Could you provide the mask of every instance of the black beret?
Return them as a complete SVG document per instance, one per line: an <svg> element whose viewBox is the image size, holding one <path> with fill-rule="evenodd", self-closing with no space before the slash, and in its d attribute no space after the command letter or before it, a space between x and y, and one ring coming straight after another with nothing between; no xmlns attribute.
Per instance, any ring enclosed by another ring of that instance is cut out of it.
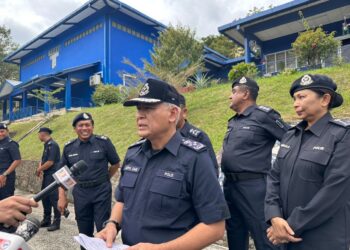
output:
<svg viewBox="0 0 350 250"><path fill-rule="evenodd" d="M4 129L8 130L8 126L5 124L4 123L0 123L0 129Z"/></svg>
<svg viewBox="0 0 350 250"><path fill-rule="evenodd" d="M94 122L90 113L87 113L86 112L78 114L73 120L72 125L74 128L78 122L84 120L82 121L91 120L92 122L93 125L94 123Z"/></svg>
<svg viewBox="0 0 350 250"><path fill-rule="evenodd" d="M41 132L45 132L49 134L52 134L53 131L49 128L45 127L41 127L39 130L39 134Z"/></svg>
<svg viewBox="0 0 350 250"><path fill-rule="evenodd" d="M329 90L332 94L332 102L330 106L332 108L338 107L342 105L343 101L343 100L342 96L338 93L336 92L337 88L337 85L332 79L325 75L321 75L317 74L313 75L311 74L307 74L295 80L291 86L290 90L290 94L293 98L294 93L304 89L325 90Z"/></svg>
<svg viewBox="0 0 350 250"><path fill-rule="evenodd" d="M171 103L177 106L180 106L179 95L175 88L169 84L163 81L151 78L148 78L139 93L139 97L131 99L123 103L124 106L135 106L141 103L145 103L152 104L164 102Z"/></svg>
<svg viewBox="0 0 350 250"><path fill-rule="evenodd" d="M243 76L243 77L238 78L234 80L232 84L232 88L234 88L236 86L242 86L242 85L246 86L250 89L254 90L258 92L259 91L259 87L256 81L248 77Z"/></svg>

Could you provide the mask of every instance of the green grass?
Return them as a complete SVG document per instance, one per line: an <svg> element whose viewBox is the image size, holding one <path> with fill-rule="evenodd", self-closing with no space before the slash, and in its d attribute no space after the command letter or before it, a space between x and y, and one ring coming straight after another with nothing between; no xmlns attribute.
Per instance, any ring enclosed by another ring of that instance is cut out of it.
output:
<svg viewBox="0 0 350 250"><path fill-rule="evenodd" d="M230 84L222 84L209 88L196 91L186 95L189 111L189 118L190 122L207 132L212 141L215 151L218 151L221 147L227 124L227 120L234 114L228 107L231 88ZM116 104L97 108L85 109L84 111L89 112L93 115L95 122L95 133L108 136L115 145L121 158L123 158L129 145L133 143L137 140L135 116L136 112L136 108L125 108L120 104ZM272 107L280 112L284 120L289 121L294 121L297 119L292 106L292 100L289 94L289 87L293 81L304 74L305 72L296 74L289 76L277 76L269 78L262 78L257 80L260 86L258 104L264 105ZM342 66L310 71L313 74L326 74L335 80L339 87L339 92L344 96L344 104L332 112L335 117L340 118L350 118L350 64ZM77 113L73 112L62 116L56 117L45 125L54 130L53 137L60 144L62 149L65 142L76 137L71 125L71 121ZM20 146L23 159L37 160L40 159L43 147L39 141L35 132L21 142ZM29 122L25 123L15 123L10 125L10 131L15 132L14 139L17 139L31 128L35 126L36 122Z"/></svg>

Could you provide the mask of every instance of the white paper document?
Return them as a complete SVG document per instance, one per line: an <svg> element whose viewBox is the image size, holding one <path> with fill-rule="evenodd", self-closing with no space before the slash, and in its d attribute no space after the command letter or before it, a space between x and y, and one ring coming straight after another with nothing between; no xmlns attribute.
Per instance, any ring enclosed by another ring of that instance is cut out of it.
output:
<svg viewBox="0 0 350 250"><path fill-rule="evenodd" d="M129 246L121 244L115 243L114 242L112 248L107 248L106 243L105 241L99 238L89 237L84 234L79 234L78 236L74 236L74 239L82 246L87 250L123 250L128 248Z"/></svg>

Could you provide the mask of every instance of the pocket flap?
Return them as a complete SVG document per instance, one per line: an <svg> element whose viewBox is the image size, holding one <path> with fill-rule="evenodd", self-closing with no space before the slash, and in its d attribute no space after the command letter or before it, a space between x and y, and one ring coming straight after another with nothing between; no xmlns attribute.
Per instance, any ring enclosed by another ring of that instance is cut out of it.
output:
<svg viewBox="0 0 350 250"><path fill-rule="evenodd" d="M307 150L303 150L305 151L300 152L299 158L304 160L316 163L322 165L327 165L331 156L331 155L329 152L325 151Z"/></svg>

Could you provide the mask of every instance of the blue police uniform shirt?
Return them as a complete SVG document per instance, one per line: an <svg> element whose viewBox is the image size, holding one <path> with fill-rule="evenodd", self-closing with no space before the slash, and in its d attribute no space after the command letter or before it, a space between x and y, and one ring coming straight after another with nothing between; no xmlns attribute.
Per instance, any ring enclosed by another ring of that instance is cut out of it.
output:
<svg viewBox="0 0 350 250"><path fill-rule="evenodd" d="M186 120L184 126L179 130L182 136L186 138L193 139L191 140L197 141L203 144L207 147L208 151L213 162L214 163L215 171L218 172L219 167L217 162L216 155L209 137L205 132L196 127L191 124Z"/></svg>
<svg viewBox="0 0 350 250"><path fill-rule="evenodd" d="M177 131L163 149L157 152L152 150L151 143L147 140L143 140L129 147L121 170L122 174L115 195L117 201L124 203L122 218L122 239L124 244L133 245L141 242L160 243L175 239L184 234L199 223L211 224L229 218L229 213L225 200L205 145L183 137Z"/></svg>
<svg viewBox="0 0 350 250"><path fill-rule="evenodd" d="M84 160L87 164L88 168L77 178L80 181L92 181L98 178L108 175L108 163L114 165L120 162L120 159L118 155L114 146L108 137L96 135L92 135L87 142L82 141L78 138L71 141L66 144L63 150L62 158L60 164L61 167L65 165L70 167L80 160Z"/></svg>
<svg viewBox="0 0 350 250"><path fill-rule="evenodd" d="M272 148L277 140L280 140L289 127L281 118L278 112L269 107L253 105L245 110L242 114L237 114L229 120L228 127L223 144L223 151L221 165L223 172L231 172L236 173L245 172L249 172L266 174L271 167Z"/></svg>
<svg viewBox="0 0 350 250"><path fill-rule="evenodd" d="M49 168L45 170L44 169L44 174L53 174L57 169L58 165L60 161L60 149L58 144L51 138L51 139L44 143L44 149L41 161L42 165L48 161L53 161L54 163L54 165Z"/></svg>
<svg viewBox="0 0 350 250"><path fill-rule="evenodd" d="M21 160L21 157L18 143L14 141L10 138L9 137L5 137L4 139L0 141L0 175L4 172L9 168L13 161L17 160Z"/></svg>
<svg viewBox="0 0 350 250"><path fill-rule="evenodd" d="M265 203L265 216L267 221L275 217L281 217L286 219L296 234L304 240L297 244L288 244L288 249L316 249L320 250L341 249L350 249L350 240L349 236L350 228L350 163L349 158L350 140L349 127L342 122L334 120L331 115L328 113L306 130L306 122L302 122L288 131L283 138L276 160L267 179L267 193Z"/></svg>

